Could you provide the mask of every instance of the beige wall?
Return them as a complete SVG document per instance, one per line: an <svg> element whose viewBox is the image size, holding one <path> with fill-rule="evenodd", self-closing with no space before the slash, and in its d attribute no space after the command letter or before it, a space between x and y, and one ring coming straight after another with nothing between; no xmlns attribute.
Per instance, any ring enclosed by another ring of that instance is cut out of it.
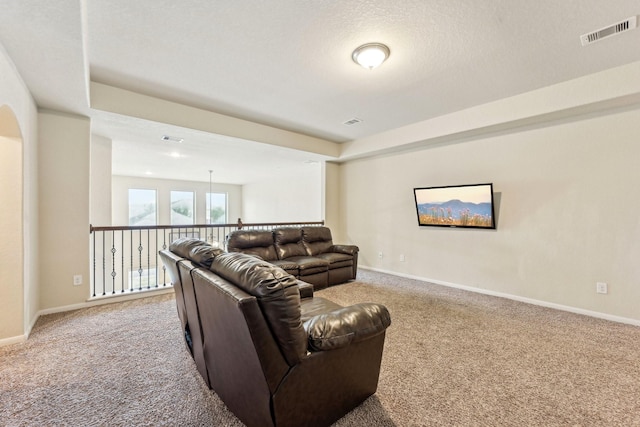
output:
<svg viewBox="0 0 640 427"><path fill-rule="evenodd" d="M11 146L12 154L2 151L3 163L8 162L5 166L11 169L13 177L20 170L19 176L9 192L15 191L15 187L20 189L21 216L12 227L14 230L20 230L19 242L9 250L18 251L19 255L13 255L11 269L16 269L9 273L4 264L0 269L4 276L0 283L0 299L7 298L7 302L3 301L0 312L0 345L23 340L28 334L36 318L38 310L38 253L37 236L38 232L37 171L37 115L35 103L11 60L0 44L0 107L5 113L1 114L0 121L1 135L12 139ZM6 196L0 194L0 204L10 203L9 199L15 199L15 192ZM0 215L5 218L7 211L3 208ZM5 280L5 272L11 275L10 280ZM19 163L10 166L11 161ZM16 138L21 141L18 147ZM0 245L5 252L7 247ZM20 150L19 156L15 153ZM16 222L15 217L11 222Z"/></svg>
<svg viewBox="0 0 640 427"><path fill-rule="evenodd" d="M40 236L39 240L40 258L40 310L82 303L89 297L89 249L90 123L88 118L53 112L43 111L38 114L39 122L39 156L42 160L39 167ZM80 274L83 278L83 286L73 286L73 276Z"/></svg>
<svg viewBox="0 0 640 427"><path fill-rule="evenodd" d="M339 164L326 161L324 169L324 189L322 198L324 206L324 213L325 225L331 229L333 239L335 243L352 243L347 241L343 227L344 219L341 215L340 205L341 185L341 173L340 175L341 168Z"/></svg>
<svg viewBox="0 0 640 427"><path fill-rule="evenodd" d="M90 177L91 182L90 191L90 223L95 226L100 225L111 225L111 220L112 208L111 204L112 158L112 143L110 139L101 136L91 135L91 154Z"/></svg>
<svg viewBox="0 0 640 427"><path fill-rule="evenodd" d="M466 143L349 162L341 166L342 180L341 208L349 238L361 248L361 265L406 275L510 295L640 321L637 303L640 299L640 262L640 200L637 196L640 177L637 165L640 149L637 139L640 128L640 111L636 110L591 119L480 139ZM413 187L479 183L492 182L499 201L497 231L418 227L412 191ZM596 281L609 283L609 295L595 294ZM383 259L378 258L378 251L383 251ZM399 261L403 253L407 261Z"/></svg>
<svg viewBox="0 0 640 427"><path fill-rule="evenodd" d="M24 291L23 272L22 191L22 142L20 138L3 137L0 130L0 200L3 207L0 216L0 235L2 239L0 246L0 270L3 278L0 282L0 313L4 321L0 322L0 338L20 336L24 333L23 327ZM7 120L12 119L15 123L15 117L9 117L5 114L0 114L0 120ZM3 105L2 109L9 109Z"/></svg>

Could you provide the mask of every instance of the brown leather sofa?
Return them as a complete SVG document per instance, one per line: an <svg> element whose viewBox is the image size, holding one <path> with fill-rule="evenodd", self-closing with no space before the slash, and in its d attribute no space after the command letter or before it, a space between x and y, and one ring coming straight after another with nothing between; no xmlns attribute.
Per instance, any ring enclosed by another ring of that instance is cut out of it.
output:
<svg viewBox="0 0 640 427"><path fill-rule="evenodd" d="M327 227L289 227L285 228L277 228L272 231L260 230L238 230L229 234L226 243L227 252L240 252L257 256L268 262L278 266L299 279L312 284L316 290L355 279L357 273L358 247L354 245L333 245L331 230Z"/></svg>
<svg viewBox="0 0 640 427"><path fill-rule="evenodd" d="M387 308L379 304L365 303L344 307L314 295L312 287L302 282L275 265L243 253L224 253L194 239L181 239L159 253L169 272L175 288L178 313L184 328L190 332L191 350L200 374L237 417L248 426L328 426L376 392L386 329L391 323Z"/></svg>

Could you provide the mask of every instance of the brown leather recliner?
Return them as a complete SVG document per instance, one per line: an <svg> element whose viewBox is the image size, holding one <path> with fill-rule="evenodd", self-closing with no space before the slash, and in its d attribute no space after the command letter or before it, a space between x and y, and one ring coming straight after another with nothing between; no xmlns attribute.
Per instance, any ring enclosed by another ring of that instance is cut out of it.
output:
<svg viewBox="0 0 640 427"><path fill-rule="evenodd" d="M194 238L183 238L171 244L170 249L158 252L168 272L176 295L176 301L178 316L181 322L183 333L187 347L195 361L197 369L209 387L210 387L203 349L203 341L197 303L191 275L191 271L196 268L210 266L214 257L224 251L213 247L207 243Z"/></svg>
<svg viewBox="0 0 640 427"><path fill-rule="evenodd" d="M313 284L316 290L348 281L356 278L359 248L354 245L334 245L329 227L282 227L271 231L263 230L241 230L233 231L227 238L226 246L228 252L240 252L257 256L269 262L282 268L289 273L306 282Z"/></svg>
<svg viewBox="0 0 640 427"><path fill-rule="evenodd" d="M390 324L390 317L386 307L367 302L344 308L326 299L313 296L300 297L300 282L280 268L252 256L240 253L215 253L208 269L192 262L189 274L195 300L196 315L201 334L201 345L208 383L240 420L249 426L328 426L376 392L386 329ZM182 266L180 277L184 296L187 262L173 258L165 253L162 260Z"/></svg>

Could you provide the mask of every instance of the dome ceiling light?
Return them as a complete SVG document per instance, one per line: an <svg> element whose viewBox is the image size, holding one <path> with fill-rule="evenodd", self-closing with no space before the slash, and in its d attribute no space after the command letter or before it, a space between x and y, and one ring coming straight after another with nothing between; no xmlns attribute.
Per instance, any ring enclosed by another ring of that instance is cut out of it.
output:
<svg viewBox="0 0 640 427"><path fill-rule="evenodd" d="M355 49L352 55L352 59L358 64L365 68L371 70L382 64L390 55L390 50L386 45L379 43L368 43L363 45L362 45Z"/></svg>

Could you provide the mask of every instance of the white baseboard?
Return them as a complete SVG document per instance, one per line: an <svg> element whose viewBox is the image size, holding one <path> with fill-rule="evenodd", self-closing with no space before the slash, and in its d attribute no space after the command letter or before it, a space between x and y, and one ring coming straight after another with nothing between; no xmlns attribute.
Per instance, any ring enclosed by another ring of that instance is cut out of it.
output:
<svg viewBox="0 0 640 427"><path fill-rule="evenodd" d="M625 324L640 326L640 320L627 318L589 310L528 298L510 294L469 286L452 283L439 280L426 278L392 271L364 266L359 265L358 268L387 274L396 276L435 284L467 291L477 293L504 298L530 304L593 317Z"/></svg>
<svg viewBox="0 0 640 427"><path fill-rule="evenodd" d="M86 302L41 310L38 312L38 316L51 314L75 310L101 305L148 297L174 292L173 287L169 287L165 289L154 289L146 291L137 292L133 294L119 295L110 295L98 298L87 300Z"/></svg>
<svg viewBox="0 0 640 427"><path fill-rule="evenodd" d="M0 347L6 346L19 343L26 341L27 337L26 335L19 335L21 336L17 336L8 338L0 339Z"/></svg>
<svg viewBox="0 0 640 427"><path fill-rule="evenodd" d="M156 289L140 292L134 293L136 294L107 296L89 300L85 302L81 303L58 307L51 308L38 311L30 323L29 328L25 335L23 335L2 339L0 339L0 347L23 342L27 340L39 317L45 315L81 309L101 305L154 296L174 292L173 287L169 287L165 289Z"/></svg>

